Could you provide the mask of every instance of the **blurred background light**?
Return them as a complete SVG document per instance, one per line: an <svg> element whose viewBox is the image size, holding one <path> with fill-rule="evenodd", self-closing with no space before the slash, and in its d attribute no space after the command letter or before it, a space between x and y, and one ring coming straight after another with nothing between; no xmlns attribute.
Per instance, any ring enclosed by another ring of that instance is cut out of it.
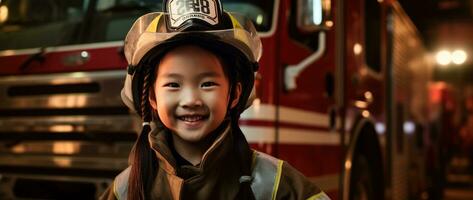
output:
<svg viewBox="0 0 473 200"><path fill-rule="evenodd" d="M330 28L331 27L333 26L333 21L328 20L328 21L325 22L325 25Z"/></svg>
<svg viewBox="0 0 473 200"><path fill-rule="evenodd" d="M8 9L7 7L3 5L4 6L0 6L0 23L4 23L7 20L8 16ZM0 2L1 4L1 0Z"/></svg>
<svg viewBox="0 0 473 200"><path fill-rule="evenodd" d="M361 54L361 53L363 49L361 45L362 44L356 43L355 43L353 47L354 54L357 55Z"/></svg>
<svg viewBox="0 0 473 200"><path fill-rule="evenodd" d="M256 23L259 25L261 25L263 22L263 15L259 14L256 19Z"/></svg>
<svg viewBox="0 0 473 200"><path fill-rule="evenodd" d="M445 50L443 50L439 51L436 55L436 60L438 64L442 65L446 65L450 64L451 60L451 55L449 51Z"/></svg>
<svg viewBox="0 0 473 200"><path fill-rule="evenodd" d="M403 128L405 133L411 135L415 132L415 126L414 122L410 121L406 121L405 123L404 121Z"/></svg>
<svg viewBox="0 0 473 200"><path fill-rule="evenodd" d="M375 129L378 134L386 133L385 132L386 129L384 123L380 122L377 122L375 125Z"/></svg>
<svg viewBox="0 0 473 200"><path fill-rule="evenodd" d="M362 116L366 118L370 117L370 112L366 110L365 110L363 111L362 112Z"/></svg>
<svg viewBox="0 0 473 200"><path fill-rule="evenodd" d="M313 19L312 19L314 24L319 25L322 23L322 16L323 12L322 7L321 0L314 0L313 5Z"/></svg>
<svg viewBox="0 0 473 200"><path fill-rule="evenodd" d="M461 50L456 50L452 52L451 57L452 62L458 65L459 65L463 64L466 60L467 59L467 55L465 51Z"/></svg>

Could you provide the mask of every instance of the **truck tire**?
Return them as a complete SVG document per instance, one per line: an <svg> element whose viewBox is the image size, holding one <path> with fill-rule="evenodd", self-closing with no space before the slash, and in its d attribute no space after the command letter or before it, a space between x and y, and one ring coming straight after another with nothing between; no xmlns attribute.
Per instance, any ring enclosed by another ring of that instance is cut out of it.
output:
<svg viewBox="0 0 473 200"><path fill-rule="evenodd" d="M377 200L375 191L376 188L372 171L370 170L370 166L365 156L360 154L354 156L353 165L350 182L350 193L349 200Z"/></svg>

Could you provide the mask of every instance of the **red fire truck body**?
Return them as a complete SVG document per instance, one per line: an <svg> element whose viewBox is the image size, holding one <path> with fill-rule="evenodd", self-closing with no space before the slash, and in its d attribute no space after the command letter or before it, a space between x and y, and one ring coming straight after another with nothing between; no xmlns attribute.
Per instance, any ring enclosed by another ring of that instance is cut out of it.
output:
<svg viewBox="0 0 473 200"><path fill-rule="evenodd" d="M224 9L239 11L251 17L259 29L263 44L263 51L256 83L256 99L240 120L241 127L252 147L284 159L314 181L333 199L382 199L406 199L427 189L428 181L425 170L427 145L418 146L416 140L429 140L426 115L427 85L430 80L431 65L425 61L424 50L415 28L397 2L368 0L354 1L304 1L276 0L259 2L241 1L223 1ZM0 138L3 145L0 149L0 173L3 177L1 194L7 197L36 198L52 198L40 192L35 196L21 196L31 183L42 183L52 188L62 185L70 185L65 190L73 194L72 188L94 188L90 195L95 198L110 182L115 174L127 166L127 156L140 125L122 103L119 95L125 75L126 61L123 55L123 38L134 19L150 10L142 10L144 4L111 5L96 0L67 7L84 9L82 21L69 20L65 23L45 23L44 27L25 28L0 21ZM20 6L5 0L1 5L13 9ZM48 45L34 45L35 37ZM25 1L24 4L35 5L34 1ZM79 39L62 42L67 37Z"/></svg>

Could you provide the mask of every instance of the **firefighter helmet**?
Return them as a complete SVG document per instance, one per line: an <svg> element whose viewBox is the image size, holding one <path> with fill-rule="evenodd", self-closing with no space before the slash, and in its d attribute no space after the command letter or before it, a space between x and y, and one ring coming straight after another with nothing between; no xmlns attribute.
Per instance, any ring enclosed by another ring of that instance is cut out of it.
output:
<svg viewBox="0 0 473 200"><path fill-rule="evenodd" d="M223 10L219 0L209 0L191 1L191 3L185 0L169 0L164 2L165 12L155 12L143 15L136 20L126 36L124 50L127 61L129 65L124 87L121 93L122 99L128 107L137 111L141 111L141 99L143 84L143 68L154 67L157 58L159 54L163 54L169 49L173 47L185 44L192 44L204 47L213 47L217 52L222 51L230 51L232 55L236 56L240 55L241 64L238 69L239 77L242 87L242 92L239 104L237 108L240 113L251 103L248 99L253 90L254 78L254 73L257 69L259 59L262 53L262 47L260 39L251 21L247 18L241 15L234 13L230 13Z"/></svg>

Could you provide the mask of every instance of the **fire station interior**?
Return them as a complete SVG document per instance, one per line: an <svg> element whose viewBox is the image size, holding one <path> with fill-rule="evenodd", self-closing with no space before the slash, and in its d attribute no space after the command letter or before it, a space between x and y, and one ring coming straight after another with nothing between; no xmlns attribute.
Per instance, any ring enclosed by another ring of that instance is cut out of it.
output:
<svg viewBox="0 0 473 200"><path fill-rule="evenodd" d="M334 199L347 200L376 199L399 200L403 199L458 200L473 199L473 0L257 0L221 0L225 10L241 13L252 20L262 40L263 54L259 71L256 75L256 99L239 121L251 147L286 160ZM0 0L0 199L97 199L112 184L114 177L129 165L128 156L141 129L141 119L123 103L120 96L127 67L123 40L136 19L144 14L163 10L162 0ZM287 68L296 68L302 73L289 77ZM324 101L305 106L307 99ZM288 78L293 78L294 84L288 87ZM190 4L209 0L189 0ZM308 73L319 73L324 75L311 77Z"/></svg>
<svg viewBox="0 0 473 200"><path fill-rule="evenodd" d="M472 100L473 83L471 77L473 77L473 63L470 58L473 42L471 36L473 32L473 2L465 0L406 1L401 2L409 16L410 16L424 39L424 42L427 48L436 59L436 66L434 74L435 87L447 87L449 91L442 94L443 98L449 99L445 111L445 120L442 125L444 129L448 130L453 134L443 137L444 142L448 144L448 148L443 151L445 167L444 171L445 175L444 179L446 188L444 192L445 199L469 199L473 198L472 189L472 162L471 123L473 114L472 109ZM469 54L467 59L464 55ZM445 57L442 55L451 55Z"/></svg>

